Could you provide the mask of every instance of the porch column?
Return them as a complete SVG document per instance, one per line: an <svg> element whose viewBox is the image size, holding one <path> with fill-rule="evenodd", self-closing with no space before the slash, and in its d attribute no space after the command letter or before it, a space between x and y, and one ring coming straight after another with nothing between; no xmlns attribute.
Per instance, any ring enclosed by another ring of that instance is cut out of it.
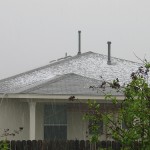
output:
<svg viewBox="0 0 150 150"><path fill-rule="evenodd" d="M30 140L35 140L35 126L36 112L36 102L29 102L29 106L30 116L30 121L29 132Z"/></svg>

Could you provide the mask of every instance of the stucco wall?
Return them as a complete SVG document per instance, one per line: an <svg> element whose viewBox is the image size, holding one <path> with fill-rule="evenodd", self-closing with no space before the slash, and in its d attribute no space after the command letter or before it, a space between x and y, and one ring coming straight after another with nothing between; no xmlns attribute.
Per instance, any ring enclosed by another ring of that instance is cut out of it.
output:
<svg viewBox="0 0 150 150"><path fill-rule="evenodd" d="M77 111L68 111L67 116L68 119L67 122L68 120L67 125L68 125L67 128L67 138L70 140L87 140L86 134L87 128L87 122L85 121L83 121L83 112Z"/></svg>
<svg viewBox="0 0 150 150"><path fill-rule="evenodd" d="M6 139L17 140L27 140L29 137L29 110L28 103L22 102L18 99L17 100L13 99L2 99L0 105L0 134L2 134L4 129L9 129L11 134L11 131L16 130L20 127L22 127L24 128L22 132L18 134L17 134L13 137L9 137ZM3 139L2 137L1 139Z"/></svg>
<svg viewBox="0 0 150 150"><path fill-rule="evenodd" d="M3 133L3 130L8 128L11 131L16 130L20 127L22 127L24 128L22 132L19 134L13 137L8 137L8 140L29 140L29 106L28 102L24 102L18 99L5 99L0 101L0 133ZM67 139L70 140L76 140L74 139L83 140L88 140L89 138L89 136L87 136L86 131L88 131L88 122L83 120L83 117L85 110L86 112L85 108L78 104L77 105L73 105L67 109ZM35 134L36 140L43 140L44 138L44 128L43 124L44 116L44 105L47 103L38 102L40 103L36 103L36 136ZM101 136L101 140L105 140L107 136L103 135ZM110 106L109 110L111 108Z"/></svg>
<svg viewBox="0 0 150 150"><path fill-rule="evenodd" d="M23 102L22 100L16 99L2 99L0 105L0 135L2 134L4 129L9 129L11 134L11 131L17 130L19 127L23 127L23 131L20 133L15 135L14 137L10 136L6 139L11 140L29 140L29 103L27 102ZM37 103L36 106L36 139L38 140L42 140L43 138L43 103Z"/></svg>
<svg viewBox="0 0 150 150"><path fill-rule="evenodd" d="M87 128L88 125L86 121L83 121L83 114L84 114L81 110L74 108L76 109L70 109L72 110L68 109L67 112L67 139L72 140L78 139L79 140L85 140L87 139L86 134L87 129L88 127ZM44 128L43 124L44 110L44 105L49 103L37 103L36 106L36 138L37 140L42 139L44 139Z"/></svg>

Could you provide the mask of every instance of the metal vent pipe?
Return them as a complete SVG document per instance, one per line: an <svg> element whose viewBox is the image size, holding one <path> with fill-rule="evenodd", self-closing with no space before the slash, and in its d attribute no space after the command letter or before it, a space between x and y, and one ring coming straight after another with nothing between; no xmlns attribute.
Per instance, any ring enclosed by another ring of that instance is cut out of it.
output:
<svg viewBox="0 0 150 150"><path fill-rule="evenodd" d="M78 31L78 55L82 54L81 53L81 31Z"/></svg>
<svg viewBox="0 0 150 150"><path fill-rule="evenodd" d="M108 59L107 64L110 65L111 65L111 42L109 41L107 42L108 46Z"/></svg>

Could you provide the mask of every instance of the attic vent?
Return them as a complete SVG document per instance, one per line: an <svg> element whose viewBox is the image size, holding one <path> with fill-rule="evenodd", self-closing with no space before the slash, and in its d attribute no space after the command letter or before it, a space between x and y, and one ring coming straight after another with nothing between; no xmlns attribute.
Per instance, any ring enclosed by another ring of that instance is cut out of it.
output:
<svg viewBox="0 0 150 150"><path fill-rule="evenodd" d="M64 57L67 58L71 58L73 56L66 56L68 57Z"/></svg>
<svg viewBox="0 0 150 150"><path fill-rule="evenodd" d="M107 64L110 65L111 65L111 42L109 41L107 42L108 46L108 59Z"/></svg>
<svg viewBox="0 0 150 150"><path fill-rule="evenodd" d="M73 57L71 56L67 56L62 58L57 59L57 61L59 61L67 59Z"/></svg>
<svg viewBox="0 0 150 150"><path fill-rule="evenodd" d="M51 63L56 62L56 60L53 60L48 63Z"/></svg>
<svg viewBox="0 0 150 150"><path fill-rule="evenodd" d="M64 57L62 58L57 59L57 61L64 60L65 58Z"/></svg>
<svg viewBox="0 0 150 150"><path fill-rule="evenodd" d="M78 55L82 54L81 53L81 31L78 31Z"/></svg>

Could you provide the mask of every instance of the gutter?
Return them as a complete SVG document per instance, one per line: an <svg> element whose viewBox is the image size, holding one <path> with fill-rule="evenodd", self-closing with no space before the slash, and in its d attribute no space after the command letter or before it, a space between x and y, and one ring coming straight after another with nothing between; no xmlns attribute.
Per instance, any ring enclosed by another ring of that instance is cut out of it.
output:
<svg viewBox="0 0 150 150"><path fill-rule="evenodd" d="M39 94L41 95L35 94L18 94L12 93L10 94L0 94L0 98L5 99L20 99L25 100L25 101L30 99L31 101L31 99L36 101L43 102L44 100L48 101L59 100L63 101L62 100L66 101L66 99L69 103L69 97L72 95L48 95L42 94L44 95ZM101 101L103 103L107 103L107 102L111 103L110 101L106 101L105 98L105 96L93 96L89 95L89 96L87 95L83 96L85 95L73 95L75 96L75 100L73 101L72 102L80 100L86 101L90 99L92 100ZM116 96L116 98L120 101L124 100L124 96L119 95L121 96Z"/></svg>

